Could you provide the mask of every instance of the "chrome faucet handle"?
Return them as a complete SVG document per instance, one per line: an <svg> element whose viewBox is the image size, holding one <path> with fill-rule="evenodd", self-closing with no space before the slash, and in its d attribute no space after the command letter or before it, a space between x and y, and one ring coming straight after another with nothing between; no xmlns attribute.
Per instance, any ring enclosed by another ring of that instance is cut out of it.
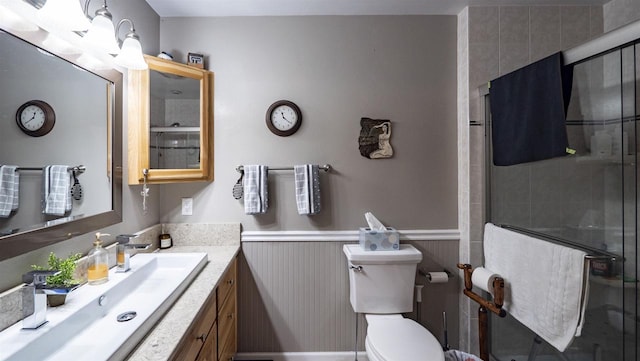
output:
<svg viewBox="0 0 640 361"><path fill-rule="evenodd" d="M45 270L35 270L22 275L22 279L27 285L22 288L22 296L23 318L22 323L23 329L35 329L46 323L47 297L43 290L46 285L46 277L50 275L55 275L59 271Z"/></svg>
<svg viewBox="0 0 640 361"><path fill-rule="evenodd" d="M137 244L131 243L128 243L124 244L125 248L135 249L140 250L144 250L148 249L151 245L150 243L145 243Z"/></svg>
<svg viewBox="0 0 640 361"><path fill-rule="evenodd" d="M28 285L33 285L37 289L43 288L46 284L46 277L49 276L54 275L59 273L59 271L51 270L34 270L22 275L22 281Z"/></svg>

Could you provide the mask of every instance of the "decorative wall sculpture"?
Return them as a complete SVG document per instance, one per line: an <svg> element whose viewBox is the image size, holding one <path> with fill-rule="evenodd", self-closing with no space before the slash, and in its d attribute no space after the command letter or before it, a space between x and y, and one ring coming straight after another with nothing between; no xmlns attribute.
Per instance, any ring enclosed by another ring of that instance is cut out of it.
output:
<svg viewBox="0 0 640 361"><path fill-rule="evenodd" d="M393 149L390 143L391 129L391 120L384 120L365 118L360 119L361 129L359 139L359 147L361 155L367 158L373 159L386 158L390 158L393 154Z"/></svg>

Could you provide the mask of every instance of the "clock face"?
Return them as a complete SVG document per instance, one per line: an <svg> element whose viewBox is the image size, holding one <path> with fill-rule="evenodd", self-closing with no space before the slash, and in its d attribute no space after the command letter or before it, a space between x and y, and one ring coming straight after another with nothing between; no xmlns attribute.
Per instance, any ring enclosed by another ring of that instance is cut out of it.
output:
<svg viewBox="0 0 640 361"><path fill-rule="evenodd" d="M298 118L296 113L293 108L287 105L280 105L274 109L271 115L271 121L275 128L281 131L287 131L291 129L296 125Z"/></svg>
<svg viewBox="0 0 640 361"><path fill-rule="evenodd" d="M25 108L20 115L20 122L24 128L30 131L36 131L43 127L45 120L45 113L43 109L36 105L30 105Z"/></svg>
<svg viewBox="0 0 640 361"><path fill-rule="evenodd" d="M29 136L38 137L45 135L51 131L55 123L55 113L50 105L43 101L37 100L33 100L25 103L19 108L16 114L16 123L23 132Z"/></svg>
<svg viewBox="0 0 640 361"><path fill-rule="evenodd" d="M295 133L300 127L302 120L302 114L297 105L290 101L284 100L280 100L272 104L267 111L266 118L266 122L269 129L275 134L279 136L289 136Z"/></svg>

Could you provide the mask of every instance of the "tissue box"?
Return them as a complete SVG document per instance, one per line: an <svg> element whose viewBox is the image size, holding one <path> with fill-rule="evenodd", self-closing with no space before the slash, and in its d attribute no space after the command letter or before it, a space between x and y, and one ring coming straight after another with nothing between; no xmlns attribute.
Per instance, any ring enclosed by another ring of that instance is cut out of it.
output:
<svg viewBox="0 0 640 361"><path fill-rule="evenodd" d="M399 250L399 235L396 229L387 226L386 231L381 232L367 228L359 228L359 243L362 248L367 251L390 251Z"/></svg>

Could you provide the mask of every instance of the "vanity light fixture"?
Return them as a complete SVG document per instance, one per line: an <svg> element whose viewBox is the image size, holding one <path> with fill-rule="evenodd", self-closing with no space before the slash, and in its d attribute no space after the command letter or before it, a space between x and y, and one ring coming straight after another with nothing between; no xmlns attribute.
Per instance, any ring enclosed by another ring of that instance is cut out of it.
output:
<svg viewBox="0 0 640 361"><path fill-rule="evenodd" d="M148 69L148 65L144 59L141 46L138 35L136 34L133 22L129 19L125 18L125 19L120 20L116 28L116 34L118 34L120 28L124 22L128 22L130 25L129 31L126 35L119 53L115 59L115 64L132 70L143 70Z"/></svg>
<svg viewBox="0 0 640 361"><path fill-rule="evenodd" d="M89 28L87 32L83 37L82 41L85 46L90 47L94 47L110 54L117 54L120 50L116 38L116 36L112 19L113 19L112 15L108 10L106 0L104 0L102 7L96 11ZM90 0L86 1L84 11L85 15L88 16L88 9Z"/></svg>
<svg viewBox="0 0 640 361"><path fill-rule="evenodd" d="M16 31L25 32L33 32L39 30L39 27L35 24L21 17L13 11L1 5L0 6L0 27Z"/></svg>
<svg viewBox="0 0 640 361"><path fill-rule="evenodd" d="M78 0L47 0L43 6L38 10L36 15L39 24L49 31L86 31L89 27L90 23L83 11Z"/></svg>

